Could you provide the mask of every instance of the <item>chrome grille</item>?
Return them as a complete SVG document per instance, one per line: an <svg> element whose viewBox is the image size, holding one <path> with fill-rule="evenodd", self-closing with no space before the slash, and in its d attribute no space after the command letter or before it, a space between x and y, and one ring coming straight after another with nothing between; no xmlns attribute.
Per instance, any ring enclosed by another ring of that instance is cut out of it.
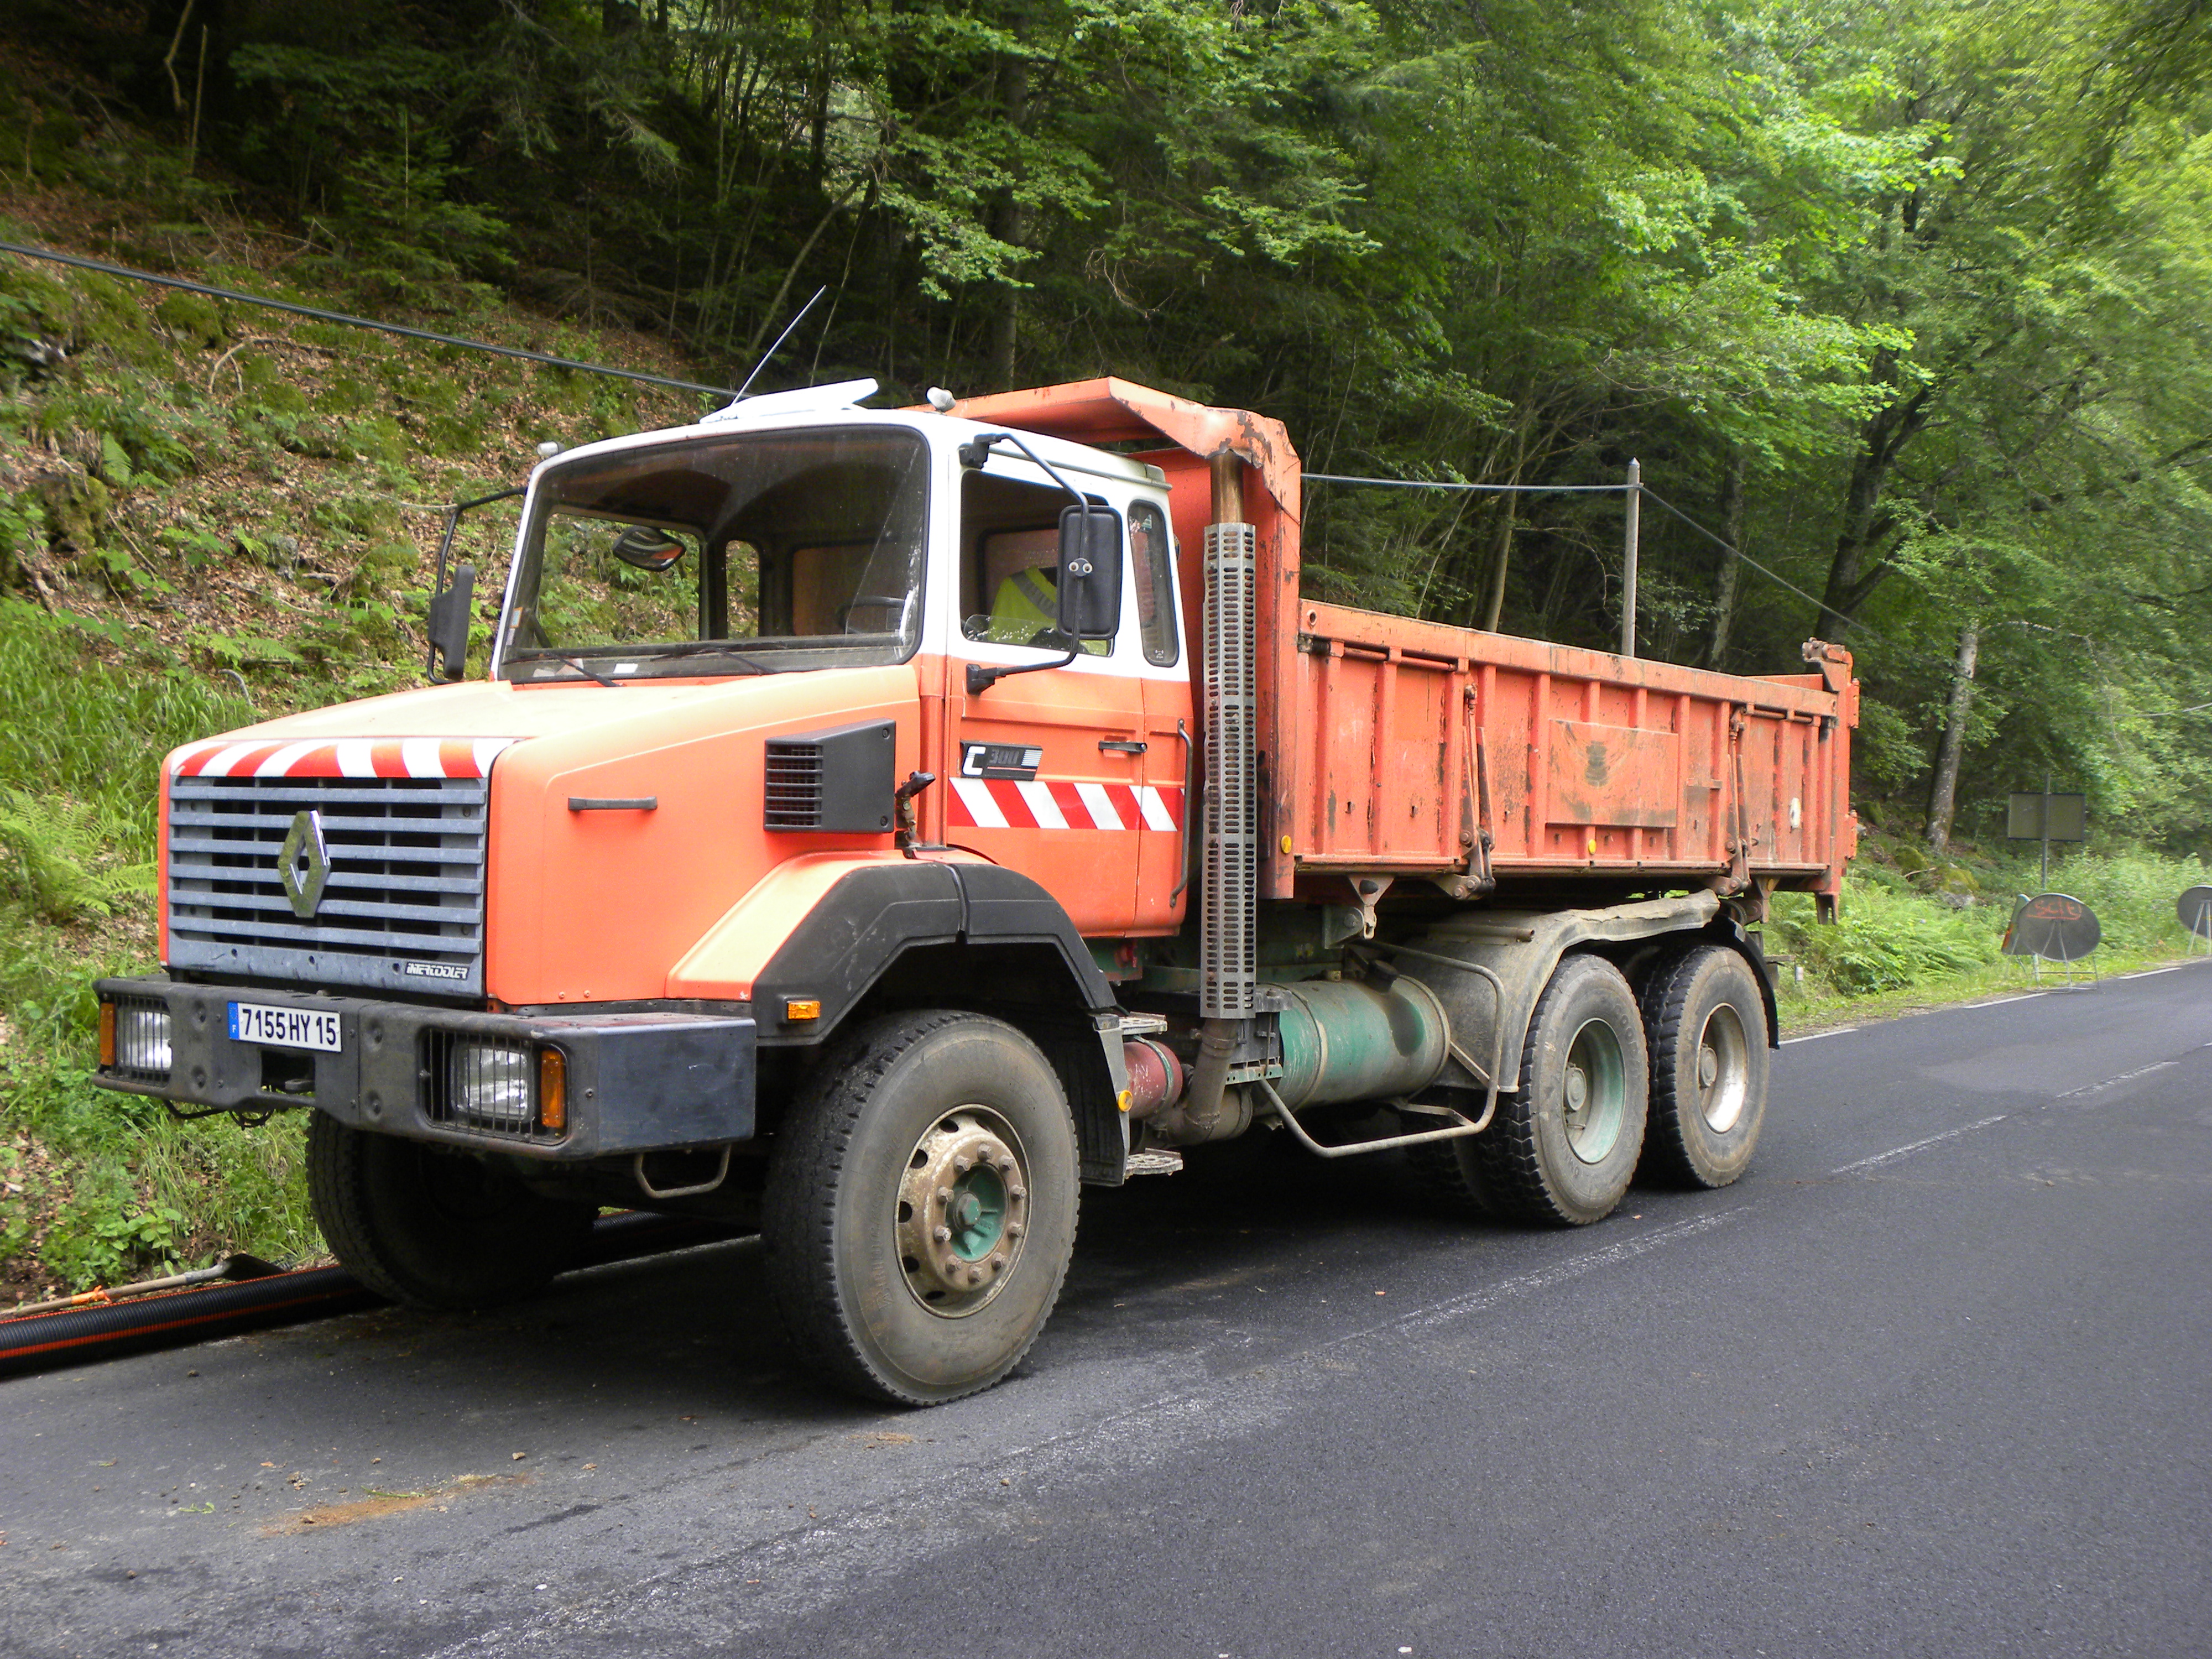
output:
<svg viewBox="0 0 2212 1659"><path fill-rule="evenodd" d="M217 970L279 980L471 997L481 994L488 779L179 777L171 780L167 902L171 967ZM310 916L297 915L293 895L313 882L286 883L279 868L289 840L296 852L309 837L292 836L302 813L315 814L328 871Z"/></svg>

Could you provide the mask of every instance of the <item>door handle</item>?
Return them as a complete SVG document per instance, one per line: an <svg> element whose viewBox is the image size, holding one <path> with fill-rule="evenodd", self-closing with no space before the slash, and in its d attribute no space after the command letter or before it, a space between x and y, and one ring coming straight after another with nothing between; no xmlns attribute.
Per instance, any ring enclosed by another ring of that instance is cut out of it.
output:
<svg viewBox="0 0 2212 1659"><path fill-rule="evenodd" d="M1097 747L1102 751L1116 751L1133 756L1146 754L1148 750L1148 744L1143 740L1103 738L1098 741Z"/></svg>

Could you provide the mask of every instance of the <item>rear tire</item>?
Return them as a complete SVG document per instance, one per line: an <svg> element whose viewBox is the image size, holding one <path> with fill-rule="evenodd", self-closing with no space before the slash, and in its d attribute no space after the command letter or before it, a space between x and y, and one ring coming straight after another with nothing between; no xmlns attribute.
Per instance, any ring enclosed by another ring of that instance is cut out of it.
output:
<svg viewBox="0 0 2212 1659"><path fill-rule="evenodd" d="M1079 1159L1073 1120L1056 1073L1036 1045L1010 1024L979 1015L939 1012L889 1015L862 1025L822 1055L784 1121L770 1164L763 1213L769 1288L801 1362L836 1386L893 1404L934 1404L978 1391L1002 1379L1032 1346L1054 1306L1072 1256L1077 1219Z"/></svg>
<svg viewBox="0 0 2212 1659"><path fill-rule="evenodd" d="M471 1155L394 1136L365 1133L318 1110L310 1116L307 1156L311 1212L338 1262L367 1287L397 1302L427 1310L450 1310L491 1306L533 1291L580 1259L598 1209L590 1203L550 1199L532 1192L505 1171Z"/></svg>
<svg viewBox="0 0 2212 1659"><path fill-rule="evenodd" d="M1764 1001L1753 970L1741 954L1726 947L1706 945L1692 950L1650 976L1642 999L1650 1061L1650 1129L1644 1156L1645 1173L1671 1184L1716 1188L1736 1181L1751 1160L1762 1127L1769 1073Z"/></svg>
<svg viewBox="0 0 2212 1659"><path fill-rule="evenodd" d="M1482 1185L1478 1159L1472 1145L1480 1135L1445 1141L1430 1142L1404 1149L1407 1168L1417 1188L1442 1211L1467 1218L1482 1218L1494 1212ZM1438 1127L1435 1118L1407 1114L1401 1121L1406 1133L1417 1133Z"/></svg>
<svg viewBox="0 0 2212 1659"><path fill-rule="evenodd" d="M1523 1048L1517 1093L1499 1098L1497 1118L1485 1134L1440 1146L1466 1149L1474 1178L1469 1183L1500 1215L1552 1224L1584 1225L1600 1220L1616 1208L1635 1172L1645 1132L1649 1065L1637 1002L1620 971L1601 957L1571 955L1560 964L1536 1003Z"/></svg>

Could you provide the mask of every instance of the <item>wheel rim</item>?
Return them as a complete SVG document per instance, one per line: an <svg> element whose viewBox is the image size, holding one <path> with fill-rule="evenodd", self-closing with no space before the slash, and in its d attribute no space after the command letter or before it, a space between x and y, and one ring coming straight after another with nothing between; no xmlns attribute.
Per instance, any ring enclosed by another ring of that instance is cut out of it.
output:
<svg viewBox="0 0 2212 1659"><path fill-rule="evenodd" d="M989 1303L1008 1282L1027 1235L1030 1176L1019 1139L1005 1119L986 1108L969 1104L936 1120L915 1144L899 1187L894 1219L896 1243L907 1286L919 1304L933 1315L954 1319L973 1314Z"/></svg>
<svg viewBox="0 0 2212 1659"><path fill-rule="evenodd" d="M1626 1115L1627 1079L1620 1044L1610 1024L1603 1019L1591 1019L1577 1030L1567 1049L1563 1091L1562 1113L1569 1147L1581 1162L1594 1164L1605 1160L1618 1142Z"/></svg>
<svg viewBox="0 0 2212 1659"><path fill-rule="evenodd" d="M1726 1133L1739 1122L1749 1098L1749 1043L1741 1016L1735 1007L1723 1003L1711 1011L1699 1035L1697 1060L1698 1105L1705 1125L1716 1133Z"/></svg>

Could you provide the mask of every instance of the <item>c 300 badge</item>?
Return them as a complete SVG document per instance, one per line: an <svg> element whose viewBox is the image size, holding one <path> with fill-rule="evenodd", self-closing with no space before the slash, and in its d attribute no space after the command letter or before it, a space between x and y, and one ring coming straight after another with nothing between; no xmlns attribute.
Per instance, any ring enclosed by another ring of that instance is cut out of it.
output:
<svg viewBox="0 0 2212 1659"><path fill-rule="evenodd" d="M960 776L969 778L1029 781L1036 780L1042 756L1042 747L963 741L961 753Z"/></svg>

